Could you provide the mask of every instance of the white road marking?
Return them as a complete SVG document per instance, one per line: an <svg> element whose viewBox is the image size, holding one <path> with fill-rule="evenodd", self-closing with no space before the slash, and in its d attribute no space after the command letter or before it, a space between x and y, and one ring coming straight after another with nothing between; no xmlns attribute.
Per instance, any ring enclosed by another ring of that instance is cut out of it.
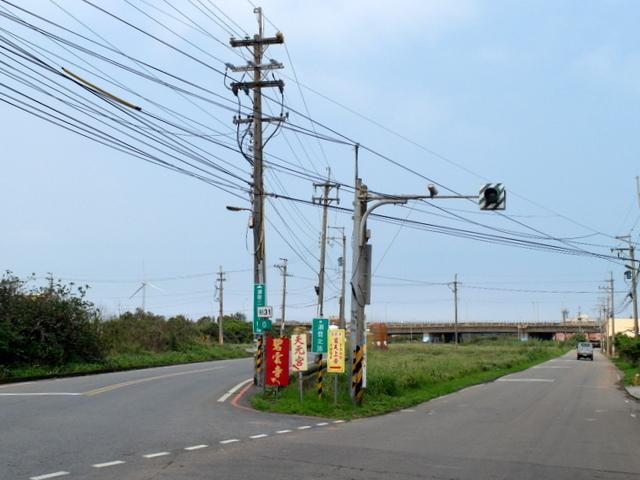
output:
<svg viewBox="0 0 640 480"><path fill-rule="evenodd" d="M227 439L229 440L225 440L218 442L221 444L227 444L241 441L238 439Z"/></svg>
<svg viewBox="0 0 640 480"><path fill-rule="evenodd" d="M127 462L123 461L119 460L121 461L116 461L108 462L97 464L91 465L95 468L102 468L114 466L126 463Z"/></svg>
<svg viewBox="0 0 640 480"><path fill-rule="evenodd" d="M291 430L279 430L281 431L276 431L277 434L291 433L293 431Z"/></svg>
<svg viewBox="0 0 640 480"><path fill-rule="evenodd" d="M297 430L303 430L313 428L310 426L301 426L297 428L299 429Z"/></svg>
<svg viewBox="0 0 640 480"><path fill-rule="evenodd" d="M321 422L316 424L318 426L325 426L329 424L328 422Z"/></svg>
<svg viewBox="0 0 640 480"><path fill-rule="evenodd" d="M556 381L553 379L545 379L525 378L501 378L496 381L503 382L547 382L551 383Z"/></svg>
<svg viewBox="0 0 640 480"><path fill-rule="evenodd" d="M256 439L263 438L269 436L266 434L257 434L259 435L255 435L248 437L252 439Z"/></svg>
<svg viewBox="0 0 640 480"><path fill-rule="evenodd" d="M154 458L162 456L165 456L171 454L168 452L160 452L156 453L144 455L142 456L147 459Z"/></svg>
<svg viewBox="0 0 640 480"><path fill-rule="evenodd" d="M34 393L0 393L0 396L77 396L82 395L78 393L56 392L36 392Z"/></svg>
<svg viewBox="0 0 640 480"><path fill-rule="evenodd" d="M217 400L219 402L224 402L239 389L248 383L253 381L253 379L249 379L243 382L242 382L234 387Z"/></svg>
<svg viewBox="0 0 640 480"><path fill-rule="evenodd" d="M573 367L571 366L548 366L541 365L532 367L534 369L569 369Z"/></svg>
<svg viewBox="0 0 640 480"><path fill-rule="evenodd" d="M189 447L185 447L185 450L190 451L206 448L208 447L208 445L202 444L201 445L197 445Z"/></svg>
<svg viewBox="0 0 640 480"><path fill-rule="evenodd" d="M30 480L44 480L48 479L62 476L71 474L69 473L71 472L62 471L38 476L32 477L30 477Z"/></svg>
<svg viewBox="0 0 640 480"><path fill-rule="evenodd" d="M333 421L334 424L345 423L345 421L343 420L337 420Z"/></svg>

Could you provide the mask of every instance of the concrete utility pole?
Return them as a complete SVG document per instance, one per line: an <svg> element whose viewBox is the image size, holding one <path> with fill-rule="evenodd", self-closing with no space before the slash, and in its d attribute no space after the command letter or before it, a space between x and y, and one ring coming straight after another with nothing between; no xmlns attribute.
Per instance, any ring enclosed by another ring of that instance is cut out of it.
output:
<svg viewBox="0 0 640 480"><path fill-rule="evenodd" d="M344 227L328 227L340 230L343 236L339 237L329 237L328 240L336 240L340 239L342 242L342 256L339 262L342 270L341 274L342 274L341 292L339 310L339 329L346 329L345 308L346 275L346 237L344 233Z"/></svg>
<svg viewBox="0 0 640 480"><path fill-rule="evenodd" d="M220 271L218 273L218 284L216 287L218 295L219 305L219 344L224 344L223 309L223 284L225 280L226 282L225 274L222 270L222 267L220 267Z"/></svg>
<svg viewBox="0 0 640 480"><path fill-rule="evenodd" d="M614 292L614 281L613 274L614 273L610 272L610 280L604 280L610 283L610 287L599 287L609 292L610 295L609 300L610 305L609 312L609 317L611 321L610 336L608 343L607 353L611 356L615 356L615 344L614 340L616 332L615 327L615 315Z"/></svg>
<svg viewBox="0 0 640 480"><path fill-rule="evenodd" d="M278 68L283 68L283 64L273 61L264 66L262 57L268 45L284 43L283 35L278 32L275 37L267 38L263 37L263 17L261 8L255 8L254 13L258 14L259 33L251 39L236 40L232 36L230 43L232 47L246 47L252 51L253 59L247 66L237 67L227 63L228 68L234 72L253 72L253 82L231 82L232 92L237 96L240 90L248 94L249 90L253 90L253 106L252 115L246 118L234 117L234 124L253 123L253 160L252 216L254 245L254 285L263 285L266 296L266 255L264 225L264 209L265 193L263 185L263 122L284 122L284 117L267 118L263 117L262 104L262 88L269 87L277 87L282 91L284 87L283 80L264 80L265 72ZM254 378L254 384L264 386L263 370L261 366L266 333L262 332L262 339L256 337L257 344L255 361ZM254 294L254 327L257 321L257 308Z"/></svg>
<svg viewBox="0 0 640 480"><path fill-rule="evenodd" d="M334 201L339 203L339 198L329 198L330 189L334 188L338 189L340 185L328 182L320 184L314 184L315 188L321 187L323 190L323 197L313 197L313 203L319 203L323 205L322 227L321 234L320 270L319 271L319 281L317 293L318 297L318 305L317 312L318 318L324 318L324 313L323 309L324 301L324 285L325 273L326 245L327 237L326 237L328 205Z"/></svg>
<svg viewBox="0 0 640 480"><path fill-rule="evenodd" d="M631 235L621 236L616 238L627 242L629 246L628 248L618 248L612 249L612 251L625 252L629 252L630 265L624 265L631 271L631 290L629 294L632 298L634 325L634 336L638 337L639 332L638 317L637 292L637 282L638 266L636 265L635 254L635 248L631 241Z"/></svg>
<svg viewBox="0 0 640 480"><path fill-rule="evenodd" d="M274 267L279 268L281 272L283 279L282 296L281 315L280 336L284 336L285 318L286 294L286 278L293 275L287 273L287 262L288 260L284 258L280 258L283 262L283 264L274 265Z"/></svg>
<svg viewBox="0 0 640 480"><path fill-rule="evenodd" d="M563 308L562 307L561 311L563 326L564 331L563 336L564 334L563 340L566 341L567 339L567 335L566 320L569 312L567 309Z"/></svg>
<svg viewBox="0 0 640 480"><path fill-rule="evenodd" d="M454 301L454 339L456 346L459 344L458 323L458 287L457 274L455 274L454 280L455 281L448 285L453 285Z"/></svg>

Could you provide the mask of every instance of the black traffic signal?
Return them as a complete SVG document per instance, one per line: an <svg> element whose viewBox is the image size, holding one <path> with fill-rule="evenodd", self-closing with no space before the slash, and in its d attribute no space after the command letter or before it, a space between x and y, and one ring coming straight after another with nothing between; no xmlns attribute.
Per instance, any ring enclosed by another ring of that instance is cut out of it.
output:
<svg viewBox="0 0 640 480"><path fill-rule="evenodd" d="M482 184L480 188L479 197L479 206L481 210L505 210L506 206L506 192L503 183L489 183L487 184Z"/></svg>

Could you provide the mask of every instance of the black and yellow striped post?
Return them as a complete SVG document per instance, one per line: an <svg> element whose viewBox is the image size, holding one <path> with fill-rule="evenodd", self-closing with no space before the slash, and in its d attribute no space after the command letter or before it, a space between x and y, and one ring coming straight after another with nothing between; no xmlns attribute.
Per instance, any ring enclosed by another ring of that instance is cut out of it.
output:
<svg viewBox="0 0 640 480"><path fill-rule="evenodd" d="M318 374L317 378L318 380L317 384L317 388L318 400L322 399L323 387L323 356L322 354L318 354L316 359L318 367Z"/></svg>
<svg viewBox="0 0 640 480"><path fill-rule="evenodd" d="M263 366L263 355L264 357L263 348L263 335L257 336L256 349L254 360L255 365L254 372L254 385L260 386L261 375Z"/></svg>
<svg viewBox="0 0 640 480"><path fill-rule="evenodd" d="M357 345L353 353L352 376L352 382L351 386L352 390L352 397L356 405L361 405L363 393L363 371L364 351L364 347L361 345Z"/></svg>

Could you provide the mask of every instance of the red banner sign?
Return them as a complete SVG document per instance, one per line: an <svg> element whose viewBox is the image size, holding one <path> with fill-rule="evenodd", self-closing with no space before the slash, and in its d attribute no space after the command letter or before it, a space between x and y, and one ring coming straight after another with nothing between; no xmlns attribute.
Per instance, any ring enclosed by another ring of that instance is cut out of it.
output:
<svg viewBox="0 0 640 480"><path fill-rule="evenodd" d="M288 338L267 338L266 349L266 355L265 384L273 386L288 385L289 383L290 342Z"/></svg>

